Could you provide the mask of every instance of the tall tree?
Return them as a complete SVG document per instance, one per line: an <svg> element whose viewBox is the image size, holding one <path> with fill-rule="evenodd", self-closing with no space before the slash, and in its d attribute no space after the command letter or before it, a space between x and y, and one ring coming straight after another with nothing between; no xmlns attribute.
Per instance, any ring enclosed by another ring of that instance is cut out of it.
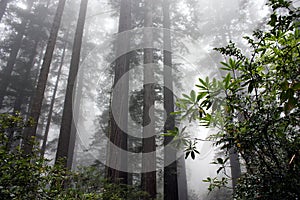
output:
<svg viewBox="0 0 300 200"><path fill-rule="evenodd" d="M174 130L175 126L175 120L174 115L171 115L172 112L174 112L174 101L173 88L172 61L171 44L170 23L171 25L170 18L170 4L169 0L163 0L163 29L164 27L163 38L164 46L163 57L164 69L163 67L164 90L163 92L164 96L164 108L166 112L165 120L166 118L164 129L165 134L170 130ZM166 146L171 142L173 138L172 136L164 136L164 144L165 148L164 157L165 164L164 171L164 200L177 200L178 198L177 168L176 153L177 153L176 149L173 149L171 145Z"/></svg>
<svg viewBox="0 0 300 200"><path fill-rule="evenodd" d="M1 0L0 3L0 22L1 22L6 10L8 4L10 0Z"/></svg>
<svg viewBox="0 0 300 200"><path fill-rule="evenodd" d="M45 89L47 82L49 71L54 50L58 33L59 28L61 23L62 16L64 9L66 0L59 0L58 4L54 19L50 33L50 37L49 37L46 50L40 72L36 89L35 94L32 101L32 105L30 111L30 117L32 117L34 123L32 127L27 128L24 132L23 149L25 154L27 154L31 153L33 146L32 140L35 136L39 117L41 112L43 98L44 96Z"/></svg>
<svg viewBox="0 0 300 200"><path fill-rule="evenodd" d="M41 151L41 158L43 158L46 150L46 146L48 138L50 127L53 111L56 95L58 88L59 81L61 76L62 70L64 63L66 51L68 40L69 30L68 30L64 37L64 40L63 49L60 61L56 79L53 92L51 99L49 111L47 117L47 121L45 129L45 132L43 136Z"/></svg>
<svg viewBox="0 0 300 200"><path fill-rule="evenodd" d="M11 81L11 76L15 65L19 50L20 50L22 43L23 37L26 32L29 20L28 18L29 14L28 16L24 16L20 25L17 29L17 34L12 45L9 55L6 67L3 70L1 74L0 94L0 107L1 109L4 98L6 94L7 88L9 85ZM28 2L28 8L29 12L31 11L34 1L35 0L26 1Z"/></svg>
<svg viewBox="0 0 300 200"><path fill-rule="evenodd" d="M144 48L144 76L143 74L144 81L143 90L144 88L143 107L143 130L142 149L142 153L148 156L142 156L142 170L143 170L141 183L142 189L148 193L152 199L156 198L156 152L155 154L156 147L155 138L154 113L155 91L154 75L153 64L153 48L151 48L153 41L153 34L151 28L153 25L153 0L149 0L144 2L145 6L144 21L144 25L145 29L144 34L144 43L146 48Z"/></svg>
<svg viewBox="0 0 300 200"><path fill-rule="evenodd" d="M79 66L82 41L83 34L87 10L88 0L81 0L80 9L76 29L73 46L72 55L69 73L66 92L63 112L61 125L56 156L55 162L57 163L61 161L64 167L71 168L71 163L67 166L67 160L69 152L71 129L73 121L72 99L73 95L73 91Z"/></svg>
<svg viewBox="0 0 300 200"><path fill-rule="evenodd" d="M13 81L11 88L16 91L16 99L14 103L14 112L19 111L23 114L26 109L23 108L24 104L28 107L29 100L32 96L32 91L34 90L36 81L35 75L36 74L32 72L36 63L41 63L43 50L46 45L45 39L46 35L45 31L45 27L48 27L44 20L48 17L49 4L50 0L47 1L47 6L36 6L34 14L35 15L28 25L28 29L26 35L31 37L24 37L22 44L23 48L19 50L22 52L18 57L19 60L21 56L22 58L22 54L26 54L25 52L29 53L24 57L29 59L24 62L18 62L23 63L21 69L17 69L18 65L17 64L14 70L14 75L12 75L12 81L17 76L16 80L21 80L19 81ZM37 56L37 52L41 51L41 55Z"/></svg>
<svg viewBox="0 0 300 200"><path fill-rule="evenodd" d="M118 116L110 114L110 130L109 134L110 142L125 151L120 151L116 150L110 146L109 149L108 159L107 178L116 183L119 182L126 184L128 183L128 175L126 171L128 159L127 159L128 137L127 138L128 115L128 108L129 76L128 76L130 61L130 55L128 52L130 38L129 37L130 33L125 31L131 30L131 0L122 0L120 6L119 26L117 42L117 54L118 58L116 60L114 72L115 76L114 75L113 97L112 102L113 110L118 111ZM121 167L122 171L116 169Z"/></svg>

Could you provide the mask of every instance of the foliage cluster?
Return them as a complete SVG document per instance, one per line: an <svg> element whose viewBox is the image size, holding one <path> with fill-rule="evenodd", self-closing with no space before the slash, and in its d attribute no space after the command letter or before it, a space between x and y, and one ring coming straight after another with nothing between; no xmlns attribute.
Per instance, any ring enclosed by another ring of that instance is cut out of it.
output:
<svg viewBox="0 0 300 200"><path fill-rule="evenodd" d="M19 145L12 145L18 141L19 141L20 137L11 138L10 135L18 135L17 132L21 132L22 128L28 125L20 115L0 114L0 137L1 141L0 148L0 195L1 199L27 199L90 199L113 200L120 200L126 197L132 200L147 196L145 192L140 191L138 187L111 183L104 179L103 172L96 166L92 166L81 168L75 172L65 170L62 166L57 165L53 166L49 166L49 160L40 157L39 152L36 148L31 155L25 155L22 151Z"/></svg>
<svg viewBox="0 0 300 200"><path fill-rule="evenodd" d="M241 51L234 43L230 42L228 46L215 49L226 57L226 62L222 62L222 72L226 73L221 80L213 79L199 79L198 92L193 91L179 100L177 104L184 116L199 121L201 125L217 127L218 133L210 137L216 145L227 151L232 148L236 148L244 163L246 171L239 179L234 195L235 199L299 199L300 180L299 176L300 166L300 138L299 134L300 108L300 52L299 9L292 8L289 2L282 0L271 0L268 4L273 9L265 30L256 30L251 37L244 37L247 41L251 50L250 55ZM221 186L226 184L227 180L217 180L210 178L205 181L211 183L210 189ZM220 159L216 162L224 167L228 159Z"/></svg>

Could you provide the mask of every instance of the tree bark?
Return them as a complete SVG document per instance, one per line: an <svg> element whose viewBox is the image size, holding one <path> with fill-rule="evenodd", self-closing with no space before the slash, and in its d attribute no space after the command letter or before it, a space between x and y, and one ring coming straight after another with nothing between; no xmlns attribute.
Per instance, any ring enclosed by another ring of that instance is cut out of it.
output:
<svg viewBox="0 0 300 200"><path fill-rule="evenodd" d="M145 1L145 10L144 27L146 28L144 32L144 40L145 44L144 53L144 83L143 87L144 91L143 108L143 128L142 151L143 154L142 159L142 171L143 169L142 178L142 189L150 195L150 199L156 198L156 155L155 130L154 113L155 91L154 73L153 66L153 48L150 48L153 42L153 36L152 32L151 27L153 27L153 0ZM147 158L144 154L148 153Z"/></svg>
<svg viewBox="0 0 300 200"><path fill-rule="evenodd" d="M30 154L32 151L33 145L32 140L36 136L36 132L38 121L40 115L45 89L47 82L50 67L55 46L59 28L61 23L61 20L65 5L66 0L60 0L58 4L58 5L52 26L50 33L50 35L47 46L39 76L39 77L36 89L35 94L32 100L32 106L30 112L30 117L32 117L34 124L32 127L27 128L24 132L23 149L25 154Z"/></svg>
<svg viewBox="0 0 300 200"><path fill-rule="evenodd" d="M178 194L179 200L184 200L188 199L187 185L186 168L184 155L182 155L177 161L177 171L178 189Z"/></svg>
<svg viewBox="0 0 300 200"><path fill-rule="evenodd" d="M71 169L70 165L67 164L67 160L69 153L69 149L70 143L71 129L73 121L72 99L73 95L73 91L78 70L80 61L80 55L82 43L82 40L87 10L88 0L81 0L79 15L77 23L74 41L73 46L71 62L66 92L64 106L62 119L57 149L55 162L57 165L60 161L64 167Z"/></svg>
<svg viewBox="0 0 300 200"><path fill-rule="evenodd" d="M131 0L122 0L120 6L119 26L117 42L117 54L118 58L116 59L115 70L114 84L113 88L112 109L119 112L118 116L113 116L113 114L110 115L110 132L109 134L110 142L117 146L121 150L115 150L112 145L108 145L109 150L108 157L108 166L106 170L107 174L106 175L109 180L115 183L119 183L128 184L128 176L127 172L128 166L128 157L127 153L128 145L127 129L128 123L128 109L129 77L128 75L130 62L130 55L128 51L130 43L129 33L125 31L131 30Z"/></svg>
<svg viewBox="0 0 300 200"><path fill-rule="evenodd" d="M232 183L232 187L235 188L237 184L238 179L241 175L241 169L240 165L239 158L237 150L233 147L229 150L229 154L231 169Z"/></svg>
<svg viewBox="0 0 300 200"><path fill-rule="evenodd" d="M175 126L175 120L174 115L171 115L172 112L174 112L174 103L173 86L172 63L171 41L170 26L171 23L170 18L170 4L169 0L163 0L163 23L164 33L163 37L164 45L163 58L164 68L163 70L164 88L163 92L164 96L164 108L166 112L165 120L166 118L164 129L165 134L170 130L174 130ZM168 145L172 141L173 137L171 136L164 136L164 162L165 160L164 169L164 200L178 200L177 164L176 157L177 150Z"/></svg>

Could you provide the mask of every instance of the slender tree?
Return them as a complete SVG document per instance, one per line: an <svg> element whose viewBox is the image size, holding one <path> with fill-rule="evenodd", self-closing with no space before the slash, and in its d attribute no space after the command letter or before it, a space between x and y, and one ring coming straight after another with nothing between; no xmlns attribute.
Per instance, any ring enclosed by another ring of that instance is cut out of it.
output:
<svg viewBox="0 0 300 200"><path fill-rule="evenodd" d="M46 146L48 138L49 131L52 117L54 105L58 88L59 82L61 76L62 70L64 63L66 51L68 40L69 31L66 32L64 39L63 49L60 61L56 79L52 96L50 104L49 113L48 111L47 121L45 129L45 132L43 136L41 151L41 158L43 158L46 150Z"/></svg>
<svg viewBox="0 0 300 200"><path fill-rule="evenodd" d="M112 101L113 110L117 110L119 112L118 116L110 115L110 133L109 137L111 142L124 151L119 151L109 146L108 163L107 174L107 178L116 183L120 182L126 184L128 183L128 175L126 171L128 159L127 158L128 139L127 135L128 115L128 103L129 81L129 76L125 74L129 71L130 59L130 55L128 51L130 38L129 37L130 33L126 32L131 29L131 0L122 0L120 6L119 26L117 42L117 56L119 56L116 60L114 74L113 98ZM121 167L122 171L116 169Z"/></svg>
<svg viewBox="0 0 300 200"><path fill-rule="evenodd" d="M78 140L76 140L77 132L77 130L75 126L78 122L83 117L82 112L80 108L82 102L84 86L84 69L80 68L78 72L78 77L76 95L74 105L74 109L73 111L74 115L78 115L75 117L74 122L71 129L71 144L73 144L69 146L69 153L67 163L73 168L71 169L76 169L77 165L77 158L78 154L74 151L77 151L80 145ZM82 57L81 63L83 63L87 57L88 56L88 52L87 47L91 23L87 22L85 24L85 35L81 52L81 59Z"/></svg>
<svg viewBox="0 0 300 200"><path fill-rule="evenodd" d="M49 71L54 50L58 33L59 28L61 23L62 16L64 9L66 0L60 0L58 4L56 12L50 33L50 37L49 37L46 50L40 72L36 89L35 94L32 100L32 105L30 111L30 117L32 117L34 124L33 126L26 129L25 129L24 133L23 148L25 154L27 154L31 153L33 146L32 140L35 136L39 117L41 112L43 98L44 96L45 89L47 82Z"/></svg>
<svg viewBox="0 0 300 200"><path fill-rule="evenodd" d="M62 164L66 167L70 169L72 164L67 165L67 160L69 152L70 141L72 122L73 124L73 116L72 103L73 91L79 66L82 41L83 34L87 10L88 0L81 0L79 15L77 23L76 29L73 46L71 62L68 79L63 112L62 119L57 150L55 163L59 163L61 158Z"/></svg>
<svg viewBox="0 0 300 200"><path fill-rule="evenodd" d="M144 34L144 41L145 45L144 52L144 83L143 87L144 91L143 106L143 128L142 151L143 154L148 154L148 156L142 156L142 170L143 170L141 183L142 189L148 193L152 199L156 198L156 152L155 154L156 147L155 138L154 113L155 89L154 79L153 60L153 48L151 48L153 41L153 36L152 32L151 27L153 27L153 0L149 0L144 2L145 6L145 12L144 25L145 29Z"/></svg>

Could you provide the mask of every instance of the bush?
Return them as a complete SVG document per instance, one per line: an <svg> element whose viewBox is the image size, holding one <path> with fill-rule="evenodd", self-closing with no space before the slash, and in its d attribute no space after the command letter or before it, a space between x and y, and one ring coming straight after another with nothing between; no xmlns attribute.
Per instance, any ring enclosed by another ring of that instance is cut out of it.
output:
<svg viewBox="0 0 300 200"><path fill-rule="evenodd" d="M49 160L40 157L38 149L36 147L31 155L25 155L18 145L14 147L13 143L19 141L21 132L23 127L30 125L30 123L24 123L24 120L18 113L14 115L6 114L0 114L0 136L1 140L0 149L0 195L1 199L14 199L18 200L39 199L55 199L59 200L72 199L85 199L117 200L121 200L125 197L132 200L136 200L146 196L146 193L133 186L113 184L108 182L103 178L103 174L100 169L95 166L81 168L76 172L69 171L59 165L49 166Z"/></svg>
<svg viewBox="0 0 300 200"><path fill-rule="evenodd" d="M247 56L232 43L225 47L215 49L227 57L227 61L222 63L222 68L227 74L220 80L199 79L199 92L192 91L190 95L186 95L177 104L190 118L198 120L204 125L217 127L218 133L210 138L215 141L215 145L219 146L223 149L228 150L234 147L242 158L245 165L246 171L239 180L234 195L235 199L300 199L300 179L299 175L300 167L300 136L299 132L300 110L300 51L299 10L291 9L290 3L282 0L273 0L268 3L273 10L268 23L268 30L254 32L252 37L245 37L251 50L251 56ZM281 15L279 10L286 10L287 15Z"/></svg>

